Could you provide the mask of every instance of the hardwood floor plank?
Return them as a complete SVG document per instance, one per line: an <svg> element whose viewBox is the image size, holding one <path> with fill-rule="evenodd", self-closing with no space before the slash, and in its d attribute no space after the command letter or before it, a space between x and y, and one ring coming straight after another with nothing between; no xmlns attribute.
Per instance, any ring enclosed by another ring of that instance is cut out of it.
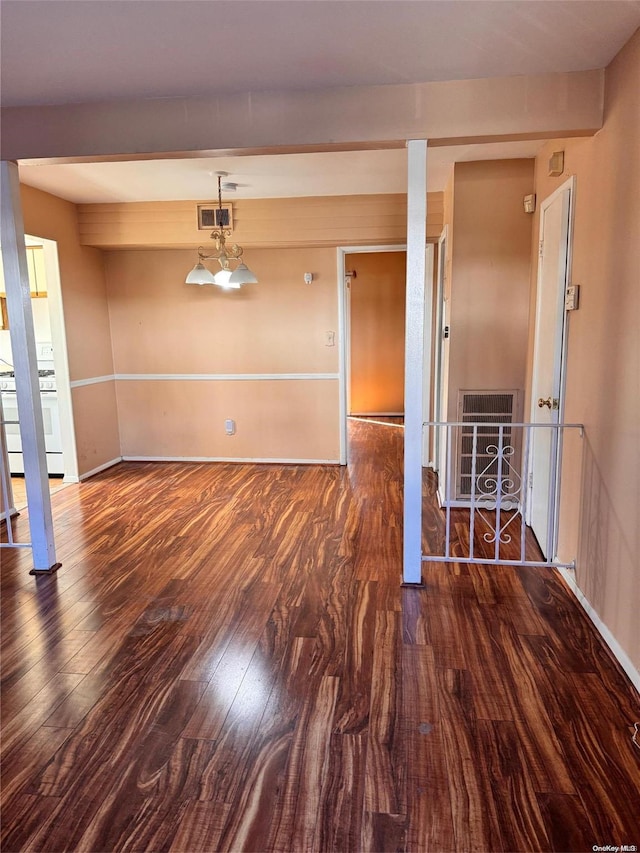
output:
<svg viewBox="0 0 640 853"><path fill-rule="evenodd" d="M509 698L512 708L512 714L522 748L526 755L527 764L537 792L575 794L575 787L568 769L562 741L554 727L547 698L540 686L545 684L542 663L526 651L526 645L532 638L517 636L511 624L504 624L504 647L507 651L509 666L505 679L509 689Z"/></svg>
<svg viewBox="0 0 640 853"><path fill-rule="evenodd" d="M281 795L280 788L283 782L292 734L285 730L278 736L262 742L256 753L256 762L246 780L245 786L239 799L229 811L228 819L223 829L218 847L219 851L233 851L272 850L276 849L271 837L277 825L281 810L280 799Z"/></svg>
<svg viewBox="0 0 640 853"><path fill-rule="evenodd" d="M78 684L65 698L44 722L43 727L54 727L75 728L99 700L106 686L107 678L106 673L95 673L84 676Z"/></svg>
<svg viewBox="0 0 640 853"><path fill-rule="evenodd" d="M364 773L366 758L366 735L346 735L333 733L330 740L326 795L322 800L318 823L318 829L314 841L314 849L321 851L357 851L361 849L364 790Z"/></svg>
<svg viewBox="0 0 640 853"><path fill-rule="evenodd" d="M425 590L404 588L402 592L402 607L403 643L413 645L430 645L429 624L427 614L429 607L428 595Z"/></svg>
<svg viewBox="0 0 640 853"><path fill-rule="evenodd" d="M0 705L3 723L7 723L11 717L18 713L42 690L52 677L52 664L63 672L69 661L93 638L93 632L72 629L56 643L51 647L45 646L38 661L10 686L2 689Z"/></svg>
<svg viewBox="0 0 640 853"><path fill-rule="evenodd" d="M287 644L280 682L273 689L263 716L251 745L248 760L239 767L240 777L235 786L234 807L230 812L220 842L220 850L258 849L262 846L267 850L277 832L284 805L284 793L288 760L298 720L309 694L314 696L322 676L318 653L317 642L314 638L294 638ZM216 797L215 785L213 791Z"/></svg>
<svg viewBox="0 0 640 853"><path fill-rule="evenodd" d="M157 628L152 634L131 639L120 652L99 699L76 727L73 733L43 773L40 782L40 792L48 796L63 796L82 786L84 775L101 775L108 766L120 761L123 769L138 765L145 758L141 751L152 727L161 725L163 708L167 702L172 709L175 695L180 695L173 679L164 681L162 674L182 663L193 651L193 637L176 635L175 626L168 625ZM205 686L194 682L184 682L185 688L190 688L199 699ZM197 698L188 708L189 716L193 711Z"/></svg>
<svg viewBox="0 0 640 853"><path fill-rule="evenodd" d="M225 720L211 757L202 771L198 797L202 799L223 799L231 804L239 797L249 768L264 738L268 740L272 722L279 737L283 731L293 731L303 700L294 698L304 692L298 681L308 679L315 667L315 678L319 677L317 641L293 636L291 624L278 607L274 607L269 622L262 635L246 676ZM291 697L291 701L283 701L283 691Z"/></svg>
<svg viewBox="0 0 640 853"><path fill-rule="evenodd" d="M69 728L38 728L33 736L20 747L1 761L0 785L3 801L7 802L13 797L27 793L33 793L30 789L32 779L41 772L57 751L72 733Z"/></svg>
<svg viewBox="0 0 640 853"><path fill-rule="evenodd" d="M177 823L177 830L169 849L173 853L187 853L187 851L212 851L220 849L219 844L223 829L228 819L231 808L227 803L217 802L213 805L195 801L185 802Z"/></svg>
<svg viewBox="0 0 640 853"><path fill-rule="evenodd" d="M507 653L504 646L500 620L491 605L483 607L475 603L470 599L462 599L459 611L459 623L461 631L466 632L465 653L468 672L472 673L474 711L477 717L489 720L511 720L513 715L508 686L505 682L504 674L509 670Z"/></svg>
<svg viewBox="0 0 640 853"><path fill-rule="evenodd" d="M600 666L610 667L611 660L589 619L563 582L552 569L542 568L535 571L516 569L535 610L541 617L546 627L545 634L548 639L549 650L553 649L553 663L564 671L587 672L597 671Z"/></svg>
<svg viewBox="0 0 640 853"><path fill-rule="evenodd" d="M356 580L354 592L347 609L346 620L348 627L346 647L339 685L339 693L335 717L335 732L341 734L358 734L368 729L371 700L372 673L374 656L377 601L377 582L364 583Z"/></svg>
<svg viewBox="0 0 640 853"><path fill-rule="evenodd" d="M442 564L433 563L423 566L423 575L427 597L429 604L425 617L428 624L428 630L437 666L450 669L464 669L466 665L466 640L468 636L462 629L454 600L448 588L449 584L446 578L446 567Z"/></svg>
<svg viewBox="0 0 640 853"><path fill-rule="evenodd" d="M594 838L588 817L584 810L583 804L578 797L565 794L552 793L538 794L539 807L550 842L550 849L559 853L579 853L590 850L594 845Z"/></svg>
<svg viewBox="0 0 640 853"><path fill-rule="evenodd" d="M290 850L315 850L315 840L321 833L321 807L329 786L330 744L335 708L338 694L339 680L334 677L322 677L318 692L312 701L307 702L297 722L290 750L279 825L269 848L286 853Z"/></svg>
<svg viewBox="0 0 640 853"><path fill-rule="evenodd" d="M71 651L68 639L69 632L74 630L95 605L90 602L77 602L61 614L56 601L44 605L46 616L35 625L35 630L30 629L33 619L23 625L20 640L11 644L10 651L3 654L3 667L2 690L8 689L25 675L40 661L53 655L57 657Z"/></svg>
<svg viewBox="0 0 640 853"><path fill-rule="evenodd" d="M366 812L364 816L363 850L372 853L404 853L406 846L406 817L402 815L393 815L385 813L376 813Z"/></svg>
<svg viewBox="0 0 640 853"><path fill-rule="evenodd" d="M24 839L35 835L40 825L49 818L58 802L55 798L47 798L25 794L9 799L5 806L11 816L11 823L4 821L0 835L0 849L5 853L29 853L51 849L44 846L37 846L30 843L25 843Z"/></svg>
<svg viewBox="0 0 640 853"><path fill-rule="evenodd" d="M11 716L7 724L3 724L2 739L2 753L5 761L17 749L34 735L50 715L76 687L83 676L72 674L56 673L34 697L22 711Z"/></svg>
<svg viewBox="0 0 640 853"><path fill-rule="evenodd" d="M525 755L520 745L516 728L511 722L502 722L478 720L476 726L478 741L477 755L490 786L497 817L497 822L502 840L502 849L506 851L517 850L548 850L550 845L534 788L527 768Z"/></svg>
<svg viewBox="0 0 640 853"><path fill-rule="evenodd" d="M594 838L626 837L637 833L638 795L640 779L640 766L636 755L629 760L634 748L627 733L618 740L616 730L621 733L625 726L613 722L616 716L602 717L599 709L595 718L583 704L576 692L574 678L560 678L545 665L539 677L539 682L554 730L562 746L568 772L590 822ZM534 660L540 645L540 638L524 638Z"/></svg>
<svg viewBox="0 0 640 853"><path fill-rule="evenodd" d="M200 701L185 729L184 736L188 738L216 739L238 692L255 652L261 634L276 600L280 587L272 584L259 584L252 588L251 599L227 645Z"/></svg>
<svg viewBox="0 0 640 853"><path fill-rule="evenodd" d="M439 851L456 849L449 786L449 769L444 748L440 706L437 691L438 678L433 651L429 646L414 645L403 648L402 656L403 700L406 733L407 797L406 846L408 851Z"/></svg>
<svg viewBox="0 0 640 853"><path fill-rule="evenodd" d="M62 666L61 671L76 674L85 675L98 670L107 668L117 651L120 639L126 629L130 627L134 619L134 612L133 608L128 612L119 612L107 619L103 628L94 632L87 642L67 661Z"/></svg>
<svg viewBox="0 0 640 853"><path fill-rule="evenodd" d="M372 813L406 814L406 777L404 731L399 723L402 705L402 676L399 651L401 647L402 634L401 615L395 612L379 611L376 615L375 648L372 674L370 719L365 780L365 810Z"/></svg>
<svg viewBox="0 0 640 853"><path fill-rule="evenodd" d="M499 853L504 849L501 835L499 817L490 782L477 756L478 740L472 683L469 673L463 670L446 670L437 668L436 672L438 687L438 699L441 713L439 729L442 733L442 741L447 769L456 851L489 850Z"/></svg>

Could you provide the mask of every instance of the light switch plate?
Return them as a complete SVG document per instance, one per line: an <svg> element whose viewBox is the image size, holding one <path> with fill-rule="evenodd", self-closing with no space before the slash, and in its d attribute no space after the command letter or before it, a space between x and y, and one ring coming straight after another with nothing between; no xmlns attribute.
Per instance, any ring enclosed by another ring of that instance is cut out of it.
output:
<svg viewBox="0 0 640 853"><path fill-rule="evenodd" d="M580 285L571 285L567 287L565 302L565 310L568 311L577 310L579 306L579 299Z"/></svg>

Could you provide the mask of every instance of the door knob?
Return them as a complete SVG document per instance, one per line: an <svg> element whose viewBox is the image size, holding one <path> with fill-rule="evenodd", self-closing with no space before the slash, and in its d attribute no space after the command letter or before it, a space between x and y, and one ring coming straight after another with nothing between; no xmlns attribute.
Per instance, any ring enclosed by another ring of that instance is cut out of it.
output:
<svg viewBox="0 0 640 853"><path fill-rule="evenodd" d="M559 406L559 399L549 397L546 400L542 398L538 398L538 407L541 408L546 407L552 410L557 410Z"/></svg>

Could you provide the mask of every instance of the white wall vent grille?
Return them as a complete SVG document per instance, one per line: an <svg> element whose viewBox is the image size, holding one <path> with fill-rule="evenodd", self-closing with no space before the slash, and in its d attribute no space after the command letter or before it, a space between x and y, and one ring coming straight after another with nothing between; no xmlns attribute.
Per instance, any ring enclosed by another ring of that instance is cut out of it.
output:
<svg viewBox="0 0 640 853"><path fill-rule="evenodd" d="M469 424L458 429L456 453L456 500L465 500L471 497L472 458L473 448L473 423L489 424L477 430L476 467L476 491L482 491L498 473L496 456L489 449L498 445L499 437L498 424L506 425L518 422L519 394L517 390L496 391L472 390L460 390L458 394L458 421ZM510 463L520 470L520 430L513 430L507 426L503 431L503 443L515 447ZM503 459L502 476L508 476L508 461Z"/></svg>

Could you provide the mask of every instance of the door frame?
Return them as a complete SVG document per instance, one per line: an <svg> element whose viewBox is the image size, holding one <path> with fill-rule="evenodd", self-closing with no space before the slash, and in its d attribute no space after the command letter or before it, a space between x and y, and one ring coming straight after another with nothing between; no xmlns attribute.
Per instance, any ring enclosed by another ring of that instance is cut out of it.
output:
<svg viewBox="0 0 640 853"><path fill-rule="evenodd" d="M539 247L542 240L544 219L543 212L565 192L569 190L569 204L566 239L566 257L563 276L565 293L571 277L575 207L576 176L572 175L541 202L537 246ZM555 338L557 354L553 373L558 376L559 401L558 408L558 423L564 423L568 344L568 323L567 312L563 301L558 300L559 308L556 319ZM548 523L549 553L545 555L548 560L556 561L557 557L560 500L559 496L563 435L559 428L551 462L552 467L554 500L548 514ZM537 405L536 394L538 367L536 356L538 340L541 284L541 273L540 252L538 247L538 260L536 280L536 301L531 383L530 410L530 419L533 423L533 413ZM532 493L533 487L532 482L527 485L528 492L526 524L531 526L532 502ZM533 464L533 443L531 443L527 462L528 470L535 480Z"/></svg>
<svg viewBox="0 0 640 853"><path fill-rule="evenodd" d="M436 282L434 336L433 393L433 421L440 421L447 420L444 416L444 389L446 384L444 374L443 376L445 339L444 335L445 317L445 298L446 256L448 237L448 225L445 224L438 240L438 250ZM439 474L440 481L440 454L442 442L440 436L441 431L436 428L434 432L433 443L433 457L430 461L430 467Z"/></svg>

